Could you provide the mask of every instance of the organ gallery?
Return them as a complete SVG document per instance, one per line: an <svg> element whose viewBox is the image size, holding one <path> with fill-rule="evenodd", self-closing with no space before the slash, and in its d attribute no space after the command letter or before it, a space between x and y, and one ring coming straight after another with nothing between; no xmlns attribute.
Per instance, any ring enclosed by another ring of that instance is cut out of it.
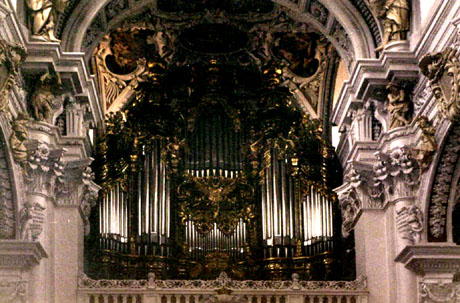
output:
<svg viewBox="0 0 460 303"><path fill-rule="evenodd" d="M88 251L88 266L95 276L145 278L150 271L163 278L211 279L223 271L237 279L285 279L296 273L307 279L335 279L331 266L340 266L336 255L340 250L340 217L337 213L337 198L331 189L341 181L335 175L338 167L328 132L318 115L325 100L328 76L336 69L337 58L325 55L334 48L313 31L289 32L289 25L279 24L283 16L268 10L242 22L237 17L250 11L235 12L224 10L227 20L211 15L210 20L178 25L166 17L153 26L130 24L106 36L93 57L106 98L106 134L99 137L95 167L102 189L97 213L93 218ZM293 91L281 83L283 69L301 82L316 82L304 88L310 107L317 107L310 113L293 96ZM123 89L127 82L130 87L128 94ZM275 33L268 25L279 26ZM117 81L125 84L116 86Z"/></svg>

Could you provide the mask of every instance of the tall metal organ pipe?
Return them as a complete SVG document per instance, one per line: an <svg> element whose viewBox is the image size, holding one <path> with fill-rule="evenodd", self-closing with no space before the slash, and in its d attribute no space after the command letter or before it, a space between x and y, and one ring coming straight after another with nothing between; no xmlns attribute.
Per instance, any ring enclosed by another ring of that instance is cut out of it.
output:
<svg viewBox="0 0 460 303"><path fill-rule="evenodd" d="M318 253L332 249L333 226L332 223L332 201L325 195L314 185L300 184L300 186L308 186L307 194L298 201L294 198L297 196L294 191L300 191L300 188L295 188L295 183L293 179L287 172L287 160L278 160L278 152L274 149L271 154L271 165L265 169L265 178L262 187L262 234L265 244L268 248L273 247L284 248L295 245L297 240L300 239L303 246L309 246L318 244L322 247L315 251ZM270 250L270 257L278 257L279 250ZM298 213L294 212L296 203L300 206ZM293 227L300 224L299 234Z"/></svg>

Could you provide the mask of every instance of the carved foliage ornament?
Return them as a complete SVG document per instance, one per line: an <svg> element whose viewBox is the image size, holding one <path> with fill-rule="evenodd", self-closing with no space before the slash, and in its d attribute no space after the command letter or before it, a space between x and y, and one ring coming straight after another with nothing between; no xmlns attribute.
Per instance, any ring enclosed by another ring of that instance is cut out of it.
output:
<svg viewBox="0 0 460 303"><path fill-rule="evenodd" d="M24 179L29 191L47 193L54 193L55 187L58 182L63 182L63 174L64 166L62 161L62 157L65 151L63 148L52 149L49 145L43 142L30 142L27 144L28 148L28 159L23 163L24 167Z"/></svg>
<svg viewBox="0 0 460 303"><path fill-rule="evenodd" d="M21 239L27 241L36 241L41 234L43 230L44 218L44 212L45 208L38 203L25 202L24 205L19 214L20 231Z"/></svg>
<svg viewBox="0 0 460 303"><path fill-rule="evenodd" d="M0 147L0 239L14 239L16 234L16 222L15 209L13 201L12 184L11 185L10 171L9 171L4 147Z"/></svg>
<svg viewBox="0 0 460 303"><path fill-rule="evenodd" d="M420 297L420 302L425 303L443 303L448 302L450 303L459 302L458 297L460 290L460 283L449 283L445 284L441 283L427 283L421 282L419 291Z"/></svg>
<svg viewBox="0 0 460 303"><path fill-rule="evenodd" d="M8 103L9 94L11 90L17 83L17 79L19 75L19 69L26 56L25 49L21 45L17 44L10 45L4 40L0 40L0 112L3 112L7 110L9 102Z"/></svg>
<svg viewBox="0 0 460 303"><path fill-rule="evenodd" d="M349 234L353 228L357 218L362 208L362 204L357 195L354 189L350 189L344 194L339 196L340 205L342 214L342 233L344 237L348 237Z"/></svg>
<svg viewBox="0 0 460 303"><path fill-rule="evenodd" d="M460 139L460 129L458 124L455 124L451 131L446 143L438 165L435 178L433 184L432 192L428 210L429 239L438 242L443 242L447 240L446 228L447 216L447 209L455 167L459 157L459 147L458 143Z"/></svg>
<svg viewBox="0 0 460 303"><path fill-rule="evenodd" d="M424 225L423 214L417 206L413 205L408 205L410 206L405 206L398 210L396 210L396 223L398 231L403 239L407 239L411 245L415 244L420 242L421 233Z"/></svg>
<svg viewBox="0 0 460 303"><path fill-rule="evenodd" d="M430 85L438 104L438 109L445 118L451 121L457 121L460 113L460 64L456 49L452 48L447 48L442 52L434 54L430 54L423 57L419 64L422 72L430 81Z"/></svg>
<svg viewBox="0 0 460 303"><path fill-rule="evenodd" d="M25 281L10 282L6 281L0 281L0 296L1 302L7 302L5 303L14 302L25 302L27 293L27 282Z"/></svg>
<svg viewBox="0 0 460 303"><path fill-rule="evenodd" d="M122 288L141 289L150 289L173 290L185 289L208 290L228 289L233 290L288 290L292 289L299 290L325 290L348 291L359 291L367 289L367 278L363 276L359 276L355 281L298 281L295 279L288 281L238 280L234 280L228 277L225 273L221 273L217 279L213 280L159 280L150 275L150 280L94 280L83 274L79 277L78 285L80 289L118 289Z"/></svg>

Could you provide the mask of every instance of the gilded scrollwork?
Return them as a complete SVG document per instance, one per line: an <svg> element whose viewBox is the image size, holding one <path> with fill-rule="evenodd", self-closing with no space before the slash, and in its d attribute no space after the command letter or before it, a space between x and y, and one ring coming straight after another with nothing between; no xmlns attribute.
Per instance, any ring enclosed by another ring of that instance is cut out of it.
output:
<svg viewBox="0 0 460 303"><path fill-rule="evenodd" d="M254 216L253 210L250 202L254 195L254 191L244 178L203 177L198 177L188 176L185 182L178 187L178 198L180 202L180 215L183 222L190 220L194 222L196 227L199 232L204 234L210 232L213 228L215 223L219 229L225 234L231 234L238 224L240 219L251 220Z"/></svg>
<svg viewBox="0 0 460 303"><path fill-rule="evenodd" d="M448 47L444 51L434 54L425 55L420 61L419 66L423 74L429 79L431 88L437 101L439 112L447 119L453 121L458 120L460 112L460 63L458 58L456 49Z"/></svg>

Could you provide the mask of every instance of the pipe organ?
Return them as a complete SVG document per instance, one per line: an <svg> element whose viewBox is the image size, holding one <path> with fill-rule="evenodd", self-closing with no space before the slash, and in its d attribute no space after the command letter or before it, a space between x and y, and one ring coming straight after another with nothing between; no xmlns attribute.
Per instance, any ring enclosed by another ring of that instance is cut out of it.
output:
<svg viewBox="0 0 460 303"><path fill-rule="evenodd" d="M228 271L236 278L244 277L282 279L294 272L311 278L310 269L316 266L329 266L335 246L334 196L324 176L329 164L323 152L328 145L321 137L319 123L302 114L295 104L288 102L289 92L268 87L264 96L256 95L242 97L228 96L213 80L208 92L172 100L159 93L161 89L157 73L152 72L152 79L138 86L135 100L107 119L107 134L99 140L99 174L103 189L100 200L98 218L93 224L99 224L98 233L92 233L100 244L99 260L103 269L94 274L104 276L119 275L137 278L153 271L160 277L199 278L213 278L221 271ZM220 68L213 65L210 78ZM117 270L109 269L113 264L121 264ZM327 272L327 268L318 271Z"/></svg>

